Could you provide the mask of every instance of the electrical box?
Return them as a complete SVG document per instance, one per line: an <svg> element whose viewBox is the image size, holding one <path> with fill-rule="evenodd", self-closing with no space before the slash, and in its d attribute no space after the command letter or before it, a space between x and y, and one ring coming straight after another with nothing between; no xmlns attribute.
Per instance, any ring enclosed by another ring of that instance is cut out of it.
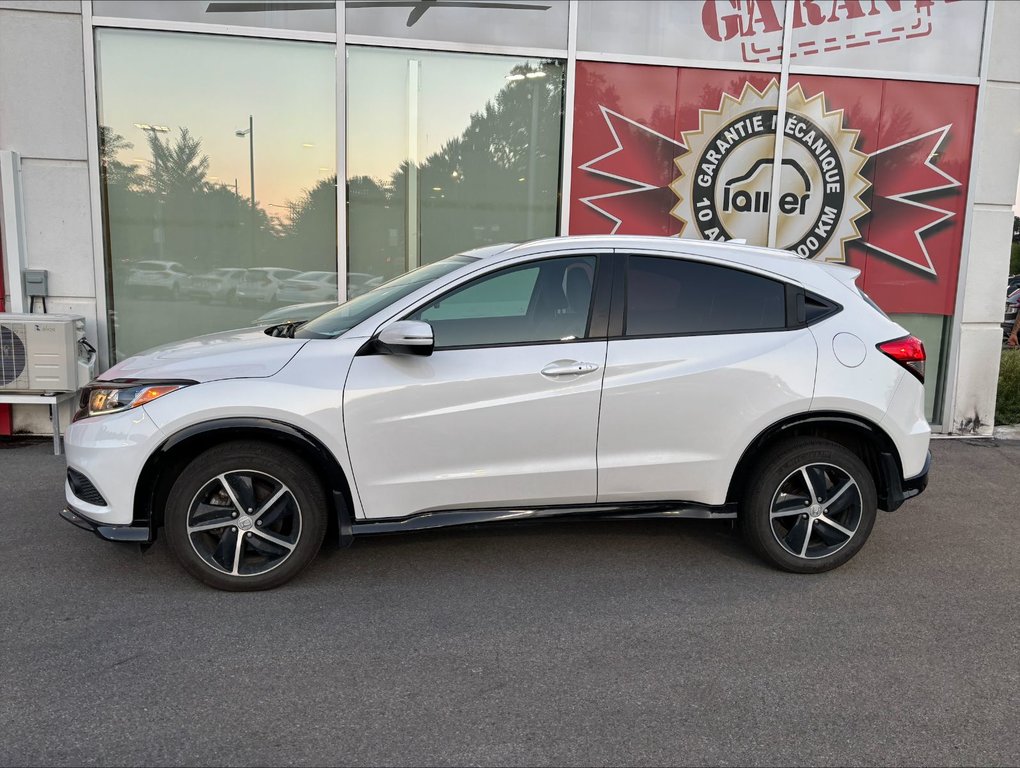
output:
<svg viewBox="0 0 1020 768"><path fill-rule="evenodd" d="M0 313L0 391L49 393L75 391L95 377L96 351L86 339L84 316L53 314L24 314Z"/></svg>
<svg viewBox="0 0 1020 768"><path fill-rule="evenodd" d="M41 269L27 269L23 271L25 284L25 295L29 297L46 297L49 295L48 288L48 275L47 270Z"/></svg>

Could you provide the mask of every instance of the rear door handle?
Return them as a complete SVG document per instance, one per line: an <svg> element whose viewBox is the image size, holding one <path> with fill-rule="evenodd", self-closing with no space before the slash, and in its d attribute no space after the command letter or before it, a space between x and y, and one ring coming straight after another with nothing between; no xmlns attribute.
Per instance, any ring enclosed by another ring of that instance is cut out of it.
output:
<svg viewBox="0 0 1020 768"><path fill-rule="evenodd" d="M542 375L553 377L563 376L580 375L592 372L599 369L599 365L595 363L569 360L551 362L541 370Z"/></svg>

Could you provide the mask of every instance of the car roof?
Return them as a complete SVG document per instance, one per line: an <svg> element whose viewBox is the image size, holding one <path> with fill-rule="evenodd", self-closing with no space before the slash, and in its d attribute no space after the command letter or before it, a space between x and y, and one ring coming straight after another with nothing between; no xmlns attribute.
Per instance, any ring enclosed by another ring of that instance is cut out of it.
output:
<svg viewBox="0 0 1020 768"><path fill-rule="evenodd" d="M547 238L518 244L506 244L485 249L477 249L487 261L498 261L556 250L610 249L692 256L758 271L767 272L800 282L812 282L818 278L821 272L840 273L839 278L845 283L860 271L840 263L829 263L807 259L785 250L751 245L734 241L716 241L660 236L602 235L578 235Z"/></svg>
<svg viewBox="0 0 1020 768"><path fill-rule="evenodd" d="M489 259L520 245L518 243L508 242L479 247L469 250L457 253L456 256L467 257L484 260ZM567 238L552 238L553 241L569 239Z"/></svg>

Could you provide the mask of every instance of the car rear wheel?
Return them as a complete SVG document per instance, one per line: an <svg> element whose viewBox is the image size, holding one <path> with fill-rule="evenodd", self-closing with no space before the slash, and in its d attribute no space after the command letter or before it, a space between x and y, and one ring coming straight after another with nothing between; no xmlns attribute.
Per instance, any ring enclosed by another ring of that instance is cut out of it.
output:
<svg viewBox="0 0 1020 768"><path fill-rule="evenodd" d="M210 586L231 591L269 590L290 580L314 558L321 545L326 530L327 510L325 495L316 474L293 453L270 444L249 441L224 444L205 451L188 464L175 481L168 496L165 517L165 534L172 552L187 571Z"/></svg>
<svg viewBox="0 0 1020 768"><path fill-rule="evenodd" d="M877 493L871 473L857 455L838 443L820 439L786 441L775 447L758 466L751 479L739 513L741 530L746 541L763 559L784 570L801 573L818 573L836 568L851 559L863 546L872 530L877 512Z"/></svg>

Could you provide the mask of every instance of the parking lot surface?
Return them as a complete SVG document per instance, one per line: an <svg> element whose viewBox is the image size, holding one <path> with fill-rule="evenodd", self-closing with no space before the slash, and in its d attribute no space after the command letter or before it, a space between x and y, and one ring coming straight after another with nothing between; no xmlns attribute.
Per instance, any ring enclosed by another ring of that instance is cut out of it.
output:
<svg viewBox="0 0 1020 768"><path fill-rule="evenodd" d="M212 591L182 573L161 541L143 556L134 546L109 544L56 518L63 499L63 463L45 442L0 444L0 575L0 762L6 765L120 764L285 765L362 764L409 765L797 764L1014 765L1020 762L1020 499L1020 442L934 441L931 484L924 496L880 517L868 544L850 564L822 576L798 576L772 570L751 556L725 521L583 522L462 530L359 540L349 551L326 550L300 578L273 593L233 594Z"/></svg>

